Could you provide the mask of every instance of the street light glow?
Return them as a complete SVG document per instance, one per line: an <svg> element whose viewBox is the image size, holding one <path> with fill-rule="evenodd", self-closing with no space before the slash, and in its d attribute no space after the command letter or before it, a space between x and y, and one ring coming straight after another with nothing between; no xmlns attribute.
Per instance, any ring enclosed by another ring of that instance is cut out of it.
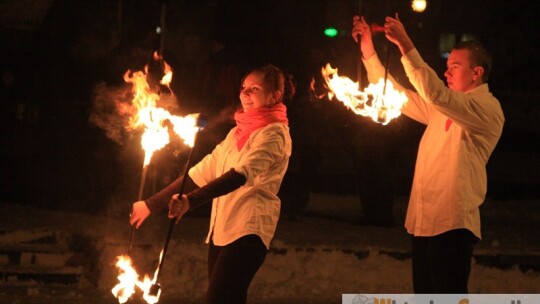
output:
<svg viewBox="0 0 540 304"><path fill-rule="evenodd" d="M427 5L427 1L425 0L412 0L412 7L413 11L421 13L425 10Z"/></svg>

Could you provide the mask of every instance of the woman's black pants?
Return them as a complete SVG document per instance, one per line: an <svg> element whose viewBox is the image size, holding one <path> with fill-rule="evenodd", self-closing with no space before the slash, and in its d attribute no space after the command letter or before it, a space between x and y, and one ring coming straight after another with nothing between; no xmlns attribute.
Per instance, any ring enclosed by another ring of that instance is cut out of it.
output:
<svg viewBox="0 0 540 304"><path fill-rule="evenodd" d="M246 303L247 297L247 291L252 280L265 259L268 250L258 235L247 235L240 238L232 243L225 246L217 246L210 242L208 254L208 266L209 284L207 292L207 304L228 303L232 303L237 304Z"/></svg>

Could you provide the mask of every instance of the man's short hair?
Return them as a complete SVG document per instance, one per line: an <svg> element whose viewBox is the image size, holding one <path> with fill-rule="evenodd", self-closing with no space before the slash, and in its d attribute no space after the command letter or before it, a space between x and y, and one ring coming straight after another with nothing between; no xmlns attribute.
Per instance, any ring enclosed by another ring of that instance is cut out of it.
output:
<svg viewBox="0 0 540 304"><path fill-rule="evenodd" d="M492 66L492 56L483 46L478 40L467 40L465 41L461 41L456 44L453 49L460 50L464 49L469 50L471 63L472 67L480 66L483 67L484 71L482 78L483 83L487 83Z"/></svg>

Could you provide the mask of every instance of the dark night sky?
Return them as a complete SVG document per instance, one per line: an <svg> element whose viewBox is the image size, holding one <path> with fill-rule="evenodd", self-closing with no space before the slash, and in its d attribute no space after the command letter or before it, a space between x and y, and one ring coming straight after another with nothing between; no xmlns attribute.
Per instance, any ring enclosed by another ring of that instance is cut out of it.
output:
<svg viewBox="0 0 540 304"><path fill-rule="evenodd" d="M105 82L112 85L122 83L122 74L129 68L141 68L146 62L148 53L160 48L161 37L155 34L155 28L160 22L161 8L166 7L166 25L163 43L165 57L185 79L196 81L197 74L209 59L209 40L214 36L226 45L228 60L242 70L253 64L271 61L297 77L300 92L306 94L308 82L323 64L330 62L346 74L356 77L356 47L349 34L352 17L359 12L358 1L261 0L213 1L102 0L96 1L45 0L29 2L7 0L0 2L0 64L2 79L0 86L2 129L2 174L11 177L0 191L0 200L27 201L44 196L43 204L55 208L83 192L89 201L106 200L121 177L111 177L109 172L120 169L126 156L125 146L119 147L103 136L102 130L89 125L88 116L91 111L93 90L97 82ZM441 74L445 64L437 48L440 33L471 34L483 41L495 59L489 87L501 101L507 121L494 163L493 179L518 191L538 188L537 161L540 127L536 120L540 112L538 104L539 62L535 47L538 43L538 27L533 25L540 12L538 1L428 0L427 10L422 14L411 12L408 0L362 0L362 10L369 22L382 23L385 15L399 14L422 55ZM397 49L391 49L390 70L399 75L400 69ZM322 34L326 26L334 26L340 31L337 38L328 38ZM314 50L321 50L324 55L318 62L309 59ZM189 97L189 87L197 84L181 82L181 88ZM317 119L323 109L319 107L308 109ZM376 42L378 48L384 50L384 40L379 37ZM351 122L344 119L332 122L348 126ZM418 130L413 128L413 145L419 136ZM319 132L307 127L304 132ZM514 174L502 174L510 169Z"/></svg>

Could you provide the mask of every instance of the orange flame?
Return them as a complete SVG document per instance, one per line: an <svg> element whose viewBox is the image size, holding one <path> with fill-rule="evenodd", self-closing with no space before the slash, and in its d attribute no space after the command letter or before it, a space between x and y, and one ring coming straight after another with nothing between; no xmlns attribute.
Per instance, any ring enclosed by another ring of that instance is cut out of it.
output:
<svg viewBox="0 0 540 304"><path fill-rule="evenodd" d="M157 93L152 92L147 81L147 74L141 71L133 72L129 70L124 75L124 80L133 84L133 96L132 104L136 108L136 112L129 120L130 127L134 129L143 128L144 132L141 139L141 144L145 152L145 156L143 164L144 167L148 166L154 153L162 148L170 142L168 130L165 124L168 121L172 123L174 131L177 135L181 137L188 146L193 147L195 135L199 129L197 125L197 121L199 114L191 114L185 117L177 116L173 115L168 111L163 108L156 107L160 97ZM160 83L168 85L172 77L172 70L168 64L163 61L165 75L163 77ZM155 59L159 58L156 54Z"/></svg>
<svg viewBox="0 0 540 304"><path fill-rule="evenodd" d="M161 80L159 84L166 85L168 88L172 80L172 76L173 74L172 69L169 64L165 61L163 60L162 56L159 55L158 52L154 52L154 59L157 61L161 61L163 65L163 69L164 75Z"/></svg>
<svg viewBox="0 0 540 304"><path fill-rule="evenodd" d="M382 77L377 83L368 85L364 91L360 91L358 83L344 76L338 76L338 70L328 64L321 69L323 77L329 90L327 98L332 99L334 96L348 108L356 114L371 118L374 121L384 125L388 124L391 120L400 116L403 105L407 102L407 98L405 94L394 89L391 81L385 81Z"/></svg>
<svg viewBox="0 0 540 304"><path fill-rule="evenodd" d="M174 115L165 109L157 106L160 95L151 91L150 87L147 81L147 66L144 71L133 72L129 70L124 74L124 80L133 84L132 115L129 120L130 129L143 129L141 144L145 154L143 166L144 169L148 166L154 153L162 148L170 142L168 124L172 125L173 130L189 147L193 148L196 135L201 128L198 123L199 114L190 114L183 117ZM119 271L118 277L119 282L111 291L121 304L127 302L137 289L143 291L143 298L148 303L158 303L161 291L156 295L150 295L150 288L156 283L158 271L157 269L152 280L146 274L143 280L139 280L139 276L133 267L131 258L126 255L118 256L116 266ZM160 84L168 86L172 78L172 68L155 53L154 60L161 60L165 75L161 79ZM130 109L119 103L119 110L123 113L130 113ZM162 260L163 250L159 258ZM143 178L146 171L143 170Z"/></svg>
<svg viewBox="0 0 540 304"><path fill-rule="evenodd" d="M148 304L158 303L161 291L160 289L157 295L155 296L149 294L150 288L155 282L156 274L153 279L150 279L148 275L145 275L143 281L139 280L139 276L137 272L133 267L132 262L130 257L126 255L117 256L117 261L116 266L120 273L117 278L118 278L119 282L111 291L116 298L118 299L119 303L126 303L136 291L136 288L143 292L143 298Z"/></svg>

